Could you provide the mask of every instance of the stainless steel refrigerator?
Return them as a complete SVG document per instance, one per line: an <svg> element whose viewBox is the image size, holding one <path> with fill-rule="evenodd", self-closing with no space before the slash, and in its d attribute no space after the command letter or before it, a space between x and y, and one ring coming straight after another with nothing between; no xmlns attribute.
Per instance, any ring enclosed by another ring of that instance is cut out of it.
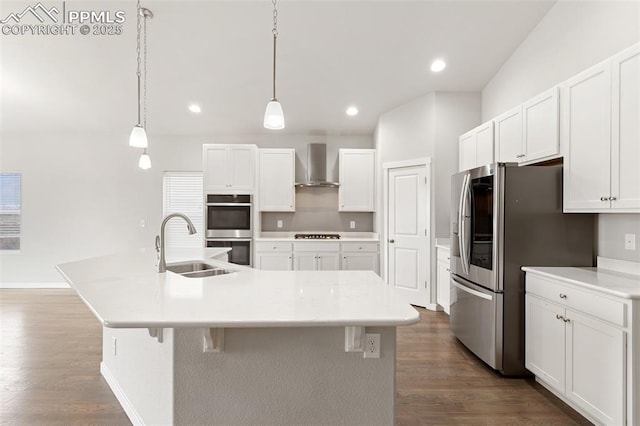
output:
<svg viewBox="0 0 640 426"><path fill-rule="evenodd" d="M524 365L524 274L520 266L593 266L595 216L591 214L562 214L562 165L524 166L496 163L452 175L451 236L451 297L450 322L453 333L463 344L490 366L504 375L513 376L528 375Z"/></svg>

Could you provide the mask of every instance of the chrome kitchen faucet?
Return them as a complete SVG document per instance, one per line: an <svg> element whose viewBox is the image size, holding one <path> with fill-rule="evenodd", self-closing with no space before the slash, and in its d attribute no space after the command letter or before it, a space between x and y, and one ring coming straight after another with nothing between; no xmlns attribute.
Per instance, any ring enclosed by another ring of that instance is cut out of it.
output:
<svg viewBox="0 0 640 426"><path fill-rule="evenodd" d="M190 235L194 235L197 231L195 227L189 218L185 215L181 213L173 213L166 216L161 224L160 235L156 237L156 250L159 254L158 271L160 273L166 272L165 247L165 228L166 224L171 218L176 217L180 217L187 222L187 228ZM159 244L157 243L159 238Z"/></svg>

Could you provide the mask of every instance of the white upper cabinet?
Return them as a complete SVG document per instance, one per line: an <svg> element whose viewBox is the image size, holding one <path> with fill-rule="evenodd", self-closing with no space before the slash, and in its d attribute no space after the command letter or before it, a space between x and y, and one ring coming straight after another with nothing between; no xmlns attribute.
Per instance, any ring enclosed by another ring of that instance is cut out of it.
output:
<svg viewBox="0 0 640 426"><path fill-rule="evenodd" d="M256 152L257 148L256 145L237 145L215 144L205 144L203 147L203 184L205 192L236 193L240 192L245 193L253 193L255 184Z"/></svg>
<svg viewBox="0 0 640 426"><path fill-rule="evenodd" d="M339 200L338 211L347 211L370 212L375 211L375 175L376 162L374 149L339 149Z"/></svg>
<svg viewBox="0 0 640 426"><path fill-rule="evenodd" d="M555 87L535 97L522 105L523 123L523 136L524 150L521 154L521 162L526 163L531 163L558 157L560 153L559 130L559 103L558 88Z"/></svg>
<svg viewBox="0 0 640 426"><path fill-rule="evenodd" d="M258 152L258 166L259 170L258 175L258 207L260 211L295 211L295 189L294 185L295 175L295 149L260 149Z"/></svg>
<svg viewBox="0 0 640 426"><path fill-rule="evenodd" d="M489 121L460 136L459 143L459 170L461 171L470 169L494 162L494 132L493 121Z"/></svg>
<svg viewBox="0 0 640 426"><path fill-rule="evenodd" d="M640 43L572 78L562 85L563 108L562 113L562 143L565 149L564 172L564 212L640 212L640 169L639 165L640 150Z"/></svg>
<svg viewBox="0 0 640 426"><path fill-rule="evenodd" d="M522 106L520 105L494 119L496 152L496 161L505 163L520 162L524 156L525 149L523 141L523 131Z"/></svg>
<svg viewBox="0 0 640 426"><path fill-rule="evenodd" d="M558 157L560 153L559 126L559 103L558 88L554 87L519 106L501 115L493 120L495 125L496 161L501 162L516 162L522 165L543 161Z"/></svg>

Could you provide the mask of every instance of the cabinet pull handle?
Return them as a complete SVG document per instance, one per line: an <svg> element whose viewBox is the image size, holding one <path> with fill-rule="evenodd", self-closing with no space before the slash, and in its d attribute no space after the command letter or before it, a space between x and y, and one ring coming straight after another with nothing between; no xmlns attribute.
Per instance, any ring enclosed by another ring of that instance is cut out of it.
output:
<svg viewBox="0 0 640 426"><path fill-rule="evenodd" d="M617 197L611 196L608 198L608 200L613 201L617 200Z"/></svg>
<svg viewBox="0 0 640 426"><path fill-rule="evenodd" d="M562 293L560 293L559 296L561 299L566 299L567 297L567 295Z"/></svg>
<svg viewBox="0 0 640 426"><path fill-rule="evenodd" d="M563 321L566 323L568 323L572 321L568 318L563 318Z"/></svg>
<svg viewBox="0 0 640 426"><path fill-rule="evenodd" d="M605 196L599 198L601 199L599 200L604 201L609 201L609 198Z"/></svg>
<svg viewBox="0 0 640 426"><path fill-rule="evenodd" d="M450 272L450 268L446 268L446 271L449 272Z"/></svg>
<svg viewBox="0 0 640 426"><path fill-rule="evenodd" d="M556 314L556 319L560 319L564 321L564 317L562 315Z"/></svg>
<svg viewBox="0 0 640 426"><path fill-rule="evenodd" d="M394 239L390 239L389 242L390 243L395 243L395 240Z"/></svg>
<svg viewBox="0 0 640 426"><path fill-rule="evenodd" d="M519 155L517 155L516 158L522 158L526 156L523 154Z"/></svg>

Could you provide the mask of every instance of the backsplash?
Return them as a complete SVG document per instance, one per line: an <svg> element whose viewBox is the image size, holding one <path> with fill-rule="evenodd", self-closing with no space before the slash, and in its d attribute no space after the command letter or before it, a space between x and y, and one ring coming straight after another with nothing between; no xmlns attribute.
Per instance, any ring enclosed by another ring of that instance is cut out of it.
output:
<svg viewBox="0 0 640 426"><path fill-rule="evenodd" d="M262 231L269 232L277 231L284 232L304 232L313 231L336 232L373 232L373 213L343 212L338 212L338 188L296 188L296 212L265 212L261 214ZM282 220L283 224L282 228L277 227L277 220ZM355 228L350 228L350 221L355 221Z"/></svg>

